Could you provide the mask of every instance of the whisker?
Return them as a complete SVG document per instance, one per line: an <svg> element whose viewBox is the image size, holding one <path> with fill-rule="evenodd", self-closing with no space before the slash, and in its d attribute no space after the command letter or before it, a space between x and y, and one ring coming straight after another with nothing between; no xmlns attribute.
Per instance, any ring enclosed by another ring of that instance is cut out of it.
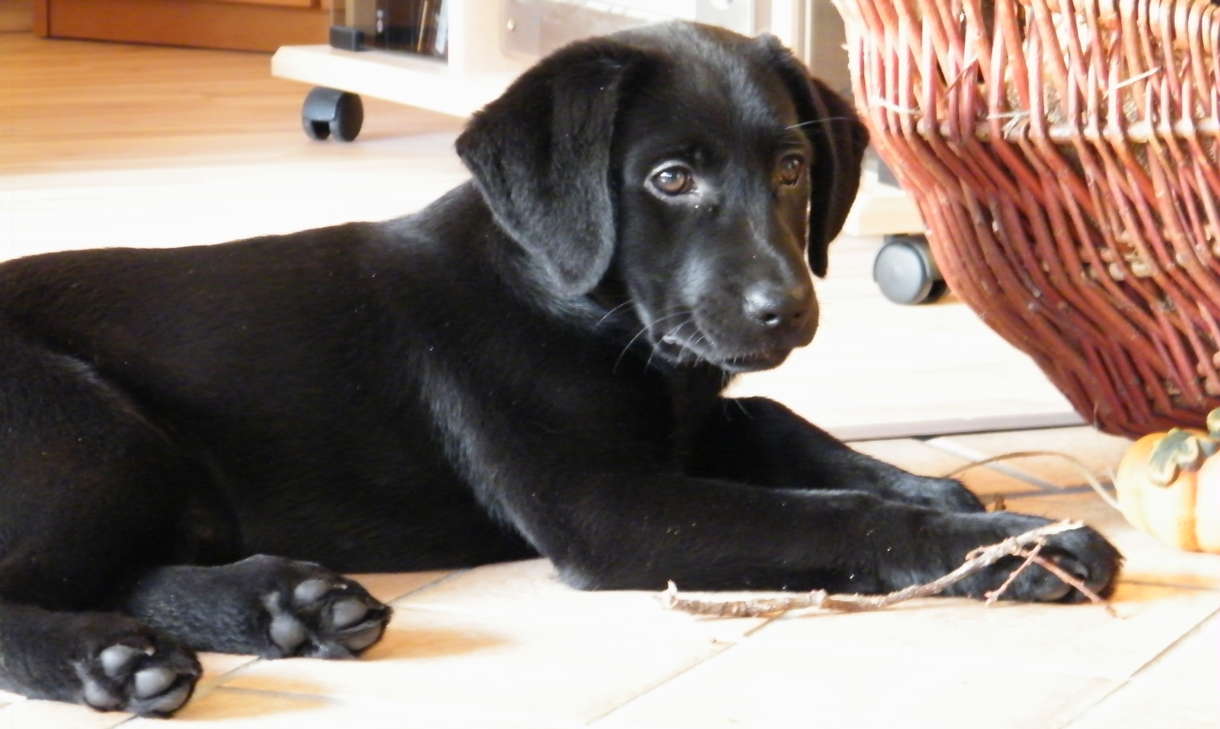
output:
<svg viewBox="0 0 1220 729"><path fill-rule="evenodd" d="M681 329L688 324L693 322L693 313L692 315L667 332L664 336L669 337L676 336Z"/></svg>
<svg viewBox="0 0 1220 729"><path fill-rule="evenodd" d="M611 374L616 374L618 367L621 363L624 357L636 340L637 340L648 331L649 327L645 325L628 341L618 356L613 366L612 367Z"/></svg>
<svg viewBox="0 0 1220 729"><path fill-rule="evenodd" d="M625 307L634 303L630 298L610 309L594 324L594 328L601 326L604 322L614 314Z"/></svg>
<svg viewBox="0 0 1220 729"><path fill-rule="evenodd" d="M643 335L659 322L676 317L690 314L690 311L680 311L673 314L657 318L650 324L645 324L626 344L620 353L612 369L612 374L617 372L618 367L633 344Z"/></svg>
<svg viewBox="0 0 1220 729"><path fill-rule="evenodd" d="M707 342L707 337L701 334L695 338L693 343L697 345L701 345ZM696 354L696 358L708 364L712 364L711 360L706 358L700 355Z"/></svg>
<svg viewBox="0 0 1220 729"><path fill-rule="evenodd" d="M645 361L644 365L644 369L647 370L651 367L652 362L657 352L658 351L654 348L649 354Z"/></svg>
<svg viewBox="0 0 1220 729"><path fill-rule="evenodd" d="M675 336L686 325L693 322L693 312L687 310L688 317L663 335L662 339ZM645 363L646 370L650 366L658 350L653 349Z"/></svg>
<svg viewBox="0 0 1220 729"><path fill-rule="evenodd" d="M693 316L693 311L688 309L684 309L671 314L659 317L653 320L650 326L654 326L661 322L681 316Z"/></svg>
<svg viewBox="0 0 1220 729"><path fill-rule="evenodd" d="M643 326L625 345L616 359L611 372L615 374L624 357L636 341L647 332L661 322L684 316L689 318L685 321L681 322L666 334L672 334L693 319L694 310L684 307L680 307L677 311L658 317L650 323ZM645 363L646 368L650 365L655 349L649 355Z"/></svg>
<svg viewBox="0 0 1220 729"><path fill-rule="evenodd" d="M827 117L819 119L802 122L789 126L785 127L785 130L790 130L817 124L822 124L837 121L852 121L851 117L838 116L840 117Z"/></svg>

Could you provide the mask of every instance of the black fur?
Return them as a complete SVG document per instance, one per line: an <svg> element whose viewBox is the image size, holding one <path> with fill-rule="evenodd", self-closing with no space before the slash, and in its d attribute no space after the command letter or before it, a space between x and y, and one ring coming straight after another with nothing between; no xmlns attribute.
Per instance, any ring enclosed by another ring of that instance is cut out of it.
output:
<svg viewBox="0 0 1220 729"><path fill-rule="evenodd" d="M158 250L108 249L30 257L0 265L0 656L0 685L32 695L154 714L171 713L187 699L199 671L191 650L245 651L265 655L355 656L380 636L389 610L333 571L440 569L543 554L576 587L660 589L671 579L686 588L890 590L941 575L972 549L1045 521L1015 514L989 514L955 481L917 477L856 453L772 401L720 398L732 373L774 366L812 337L818 316L810 272L825 273L826 251L854 197L866 134L846 103L815 81L772 39L750 39L690 24L670 24L576 44L545 60L472 120L457 147L475 177L413 216L214 246ZM1099 535L1084 529L1053 538L1046 550L1102 592L1115 580L1119 556ZM1058 581L1030 568L1006 594L1021 600L1074 599ZM1012 567L1004 564L953 587L952 594L981 595Z"/></svg>

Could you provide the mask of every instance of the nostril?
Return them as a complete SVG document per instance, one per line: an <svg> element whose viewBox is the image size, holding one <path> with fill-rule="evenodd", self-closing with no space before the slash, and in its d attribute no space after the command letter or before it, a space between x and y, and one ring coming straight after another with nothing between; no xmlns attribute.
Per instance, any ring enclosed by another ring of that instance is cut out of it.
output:
<svg viewBox="0 0 1220 729"><path fill-rule="evenodd" d="M794 287L790 289L772 285L758 285L747 291L744 298L745 314L765 327L771 329L797 323L804 318L809 302L808 290L804 287Z"/></svg>

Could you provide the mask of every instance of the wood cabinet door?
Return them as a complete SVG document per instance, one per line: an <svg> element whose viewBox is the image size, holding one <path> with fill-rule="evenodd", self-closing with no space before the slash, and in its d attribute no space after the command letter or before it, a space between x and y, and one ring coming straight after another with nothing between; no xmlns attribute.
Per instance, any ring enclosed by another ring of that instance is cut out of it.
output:
<svg viewBox="0 0 1220 729"><path fill-rule="evenodd" d="M89 39L241 50L271 51L282 45L326 43L329 24L331 0L104 0L35 0L35 31L46 37Z"/></svg>

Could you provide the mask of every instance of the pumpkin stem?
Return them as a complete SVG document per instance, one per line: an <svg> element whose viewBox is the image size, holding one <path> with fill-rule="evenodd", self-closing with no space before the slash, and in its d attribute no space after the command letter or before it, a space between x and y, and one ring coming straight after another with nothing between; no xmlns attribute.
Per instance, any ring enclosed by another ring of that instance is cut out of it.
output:
<svg viewBox="0 0 1220 729"><path fill-rule="evenodd" d="M1183 468L1192 471L1197 470L1205 459L1217 450L1217 441L1211 438L1201 437L1191 432L1178 428L1173 428L1167 434L1155 447L1149 457L1149 478L1155 485L1166 487L1175 481Z"/></svg>

